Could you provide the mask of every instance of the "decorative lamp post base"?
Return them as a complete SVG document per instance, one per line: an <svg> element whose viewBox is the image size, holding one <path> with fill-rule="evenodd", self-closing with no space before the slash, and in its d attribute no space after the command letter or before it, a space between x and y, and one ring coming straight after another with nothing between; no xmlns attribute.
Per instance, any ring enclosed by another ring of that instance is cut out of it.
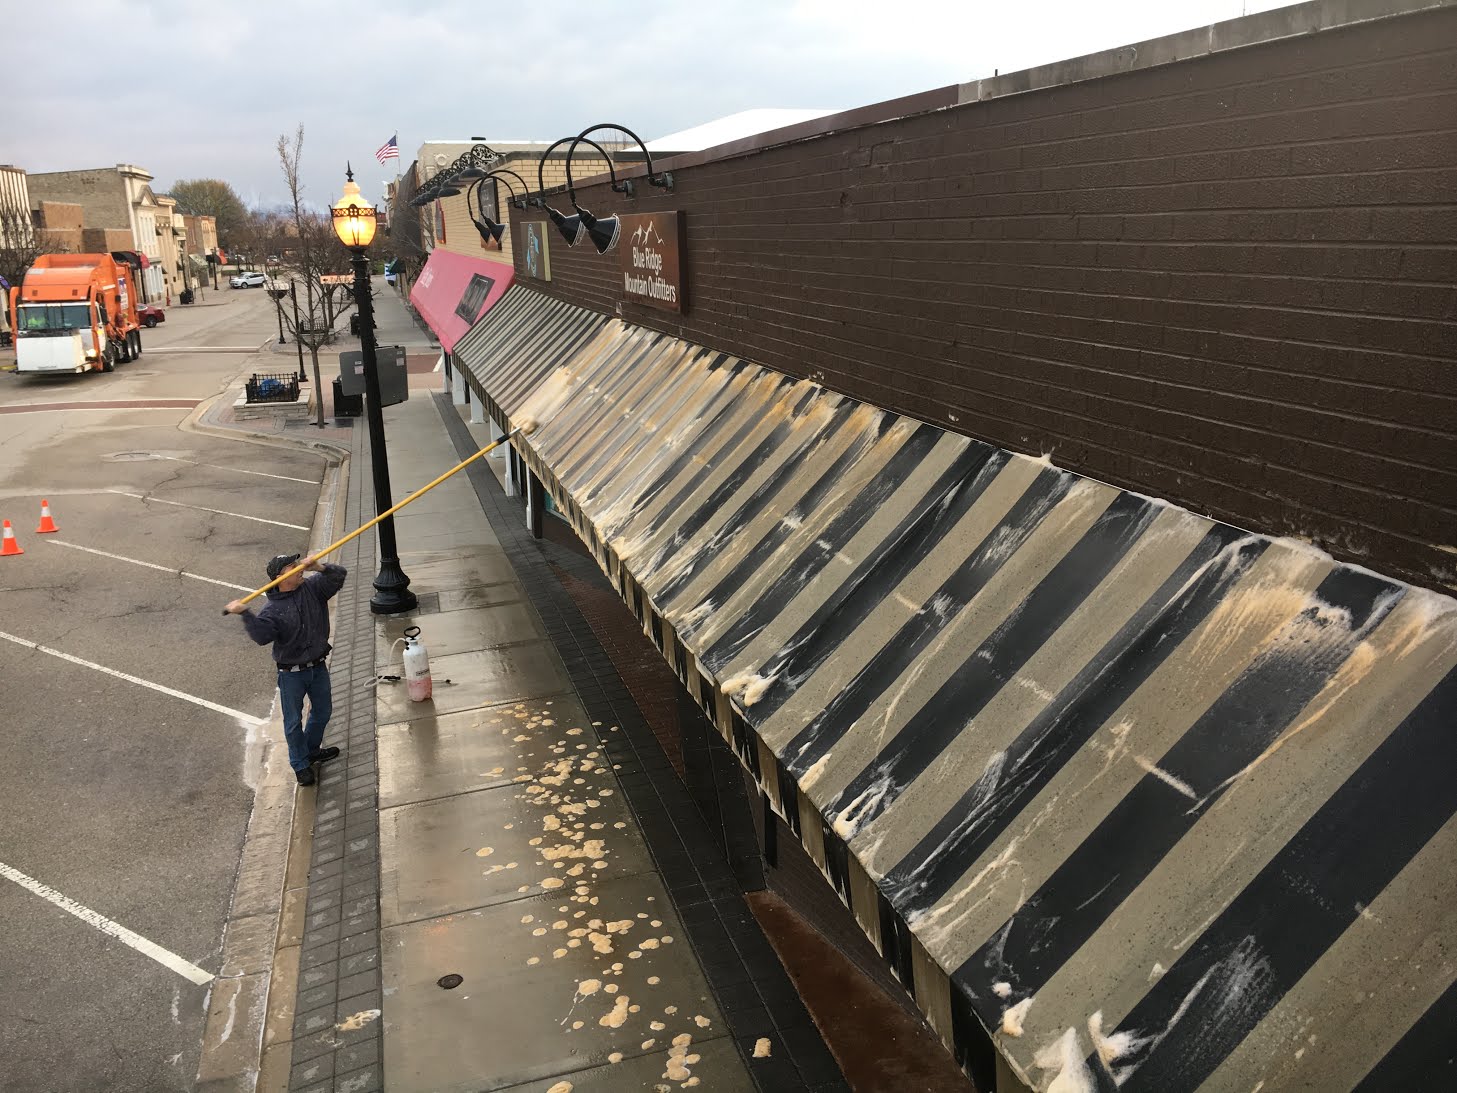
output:
<svg viewBox="0 0 1457 1093"><path fill-rule="evenodd" d="M376 593L370 600L371 612L378 615L406 613L414 610L418 605L418 598L409 588L410 578L404 574L397 559L385 558L373 583Z"/></svg>

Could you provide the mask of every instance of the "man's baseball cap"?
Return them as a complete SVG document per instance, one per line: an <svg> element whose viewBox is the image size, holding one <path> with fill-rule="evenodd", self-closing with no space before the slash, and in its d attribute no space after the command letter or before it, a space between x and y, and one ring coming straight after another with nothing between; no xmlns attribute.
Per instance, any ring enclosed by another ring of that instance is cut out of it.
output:
<svg viewBox="0 0 1457 1093"><path fill-rule="evenodd" d="M300 553L276 555L267 563L267 574L270 580L275 579L298 562L301 557Z"/></svg>

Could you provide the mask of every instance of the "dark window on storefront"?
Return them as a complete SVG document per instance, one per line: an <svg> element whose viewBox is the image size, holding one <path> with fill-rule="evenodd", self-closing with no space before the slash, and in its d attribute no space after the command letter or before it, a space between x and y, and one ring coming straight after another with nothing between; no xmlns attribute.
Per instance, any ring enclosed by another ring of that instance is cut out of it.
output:
<svg viewBox="0 0 1457 1093"><path fill-rule="evenodd" d="M480 313L494 284L494 279L481 274L474 274L465 289L454 313L467 323L473 323Z"/></svg>

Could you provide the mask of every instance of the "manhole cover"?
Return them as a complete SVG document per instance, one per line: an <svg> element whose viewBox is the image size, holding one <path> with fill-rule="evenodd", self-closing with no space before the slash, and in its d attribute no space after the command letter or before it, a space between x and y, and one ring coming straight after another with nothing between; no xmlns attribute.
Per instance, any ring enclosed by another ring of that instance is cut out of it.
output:
<svg viewBox="0 0 1457 1093"><path fill-rule="evenodd" d="M113 453L101 457L103 462L121 462L154 461L185 458L191 453L174 450L156 450L152 451L128 451Z"/></svg>
<svg viewBox="0 0 1457 1093"><path fill-rule="evenodd" d="M458 974L451 973L444 976L437 980L437 984L444 989L448 990L453 989L458 986L463 982L463 977Z"/></svg>
<svg viewBox="0 0 1457 1093"><path fill-rule="evenodd" d="M103 457L103 461L108 462L146 461L159 460L166 458L159 453L143 451L113 453Z"/></svg>

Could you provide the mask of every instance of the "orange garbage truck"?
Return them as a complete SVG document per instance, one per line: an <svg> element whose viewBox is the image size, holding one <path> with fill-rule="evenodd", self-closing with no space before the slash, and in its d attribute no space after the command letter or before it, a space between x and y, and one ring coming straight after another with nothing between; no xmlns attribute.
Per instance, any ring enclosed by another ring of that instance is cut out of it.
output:
<svg viewBox="0 0 1457 1093"><path fill-rule="evenodd" d="M18 373L49 374L92 371L112 372L116 364L138 359L142 351L135 288L129 267L108 254L50 254L37 257L19 286L10 288L9 315L16 351L16 369Z"/></svg>

